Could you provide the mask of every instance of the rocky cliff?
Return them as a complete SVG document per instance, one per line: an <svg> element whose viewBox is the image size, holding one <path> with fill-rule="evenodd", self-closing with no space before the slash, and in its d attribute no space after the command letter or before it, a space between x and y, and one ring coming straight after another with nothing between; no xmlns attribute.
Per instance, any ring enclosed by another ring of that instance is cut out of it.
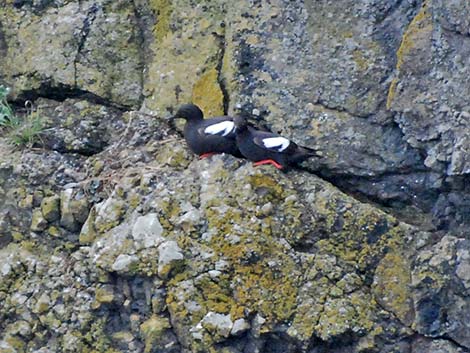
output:
<svg viewBox="0 0 470 353"><path fill-rule="evenodd" d="M271 352L470 353L470 242L467 229L470 224L470 5L464 0L257 1L153 0L0 0L0 85L11 87L10 102L21 116L23 102L31 101L44 126L37 142L28 148L12 148L4 128L0 140L0 352L174 352L267 353ZM250 116L256 123L320 151L323 157L306 162L303 169L284 174L269 166L254 168L244 160L224 155L200 161L186 147L179 132L166 122L179 104L191 101L199 105L208 116L231 112Z"/></svg>

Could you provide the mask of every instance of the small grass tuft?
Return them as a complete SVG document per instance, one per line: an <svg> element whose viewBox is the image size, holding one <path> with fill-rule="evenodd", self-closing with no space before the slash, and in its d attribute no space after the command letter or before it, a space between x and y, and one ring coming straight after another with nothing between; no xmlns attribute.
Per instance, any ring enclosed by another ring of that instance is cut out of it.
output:
<svg viewBox="0 0 470 353"><path fill-rule="evenodd" d="M10 143L18 147L32 147L40 138L41 133L43 129L43 118L38 111L35 110L33 104L29 101L25 102L26 114L23 116L16 115L6 99L10 89L0 85L0 128L4 133Z"/></svg>
<svg viewBox="0 0 470 353"><path fill-rule="evenodd" d="M9 91L8 87L0 86L0 126L6 126L11 122L12 118L14 115L13 111L9 105L7 101L7 98Z"/></svg>

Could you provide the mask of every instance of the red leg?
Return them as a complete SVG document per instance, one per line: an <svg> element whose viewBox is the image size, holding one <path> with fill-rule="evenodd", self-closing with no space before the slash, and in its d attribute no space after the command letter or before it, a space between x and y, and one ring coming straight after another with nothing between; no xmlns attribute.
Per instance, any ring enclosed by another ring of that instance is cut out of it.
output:
<svg viewBox="0 0 470 353"><path fill-rule="evenodd" d="M200 158L201 160L216 154L217 153L209 152L207 153L202 154L199 156L199 160Z"/></svg>
<svg viewBox="0 0 470 353"><path fill-rule="evenodd" d="M271 164L277 168L278 169L283 169L283 166L271 159L267 159L269 160L263 160L256 162L252 165L257 166L268 164Z"/></svg>

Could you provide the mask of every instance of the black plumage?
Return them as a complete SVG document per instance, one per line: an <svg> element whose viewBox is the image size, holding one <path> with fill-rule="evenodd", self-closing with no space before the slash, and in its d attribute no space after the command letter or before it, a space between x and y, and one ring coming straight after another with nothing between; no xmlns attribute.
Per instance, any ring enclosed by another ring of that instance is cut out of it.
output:
<svg viewBox="0 0 470 353"><path fill-rule="evenodd" d="M270 164L274 165L277 169L286 169L299 163L311 157L315 156L319 157L315 150L305 147L299 146L286 138L272 132L260 131L248 125L244 118L238 116L233 119L236 127L236 141L241 154L246 158L254 162L255 165Z"/></svg>
<svg viewBox="0 0 470 353"><path fill-rule="evenodd" d="M238 157L242 157L235 140L235 126L233 122L233 118L229 116L223 116L206 119L204 119L203 113L199 107L193 104L186 104L181 106L173 117L173 119L180 118L185 119L186 123L184 129L184 137L190 149L202 158L215 153L228 153Z"/></svg>

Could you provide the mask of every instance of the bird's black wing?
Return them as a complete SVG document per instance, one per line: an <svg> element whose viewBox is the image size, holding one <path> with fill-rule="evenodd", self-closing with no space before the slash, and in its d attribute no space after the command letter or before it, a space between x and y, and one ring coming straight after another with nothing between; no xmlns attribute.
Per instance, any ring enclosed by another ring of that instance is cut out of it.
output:
<svg viewBox="0 0 470 353"><path fill-rule="evenodd" d="M230 138L235 138L235 132L236 128L233 122L230 118L222 117L216 118L206 119L201 125L198 129L198 134L205 136L218 136Z"/></svg>
<svg viewBox="0 0 470 353"><path fill-rule="evenodd" d="M260 147L264 149L272 152L283 153L288 153L296 149L297 145L293 142L286 138L274 133L262 131L254 130L253 128L252 132L253 138L253 142Z"/></svg>

